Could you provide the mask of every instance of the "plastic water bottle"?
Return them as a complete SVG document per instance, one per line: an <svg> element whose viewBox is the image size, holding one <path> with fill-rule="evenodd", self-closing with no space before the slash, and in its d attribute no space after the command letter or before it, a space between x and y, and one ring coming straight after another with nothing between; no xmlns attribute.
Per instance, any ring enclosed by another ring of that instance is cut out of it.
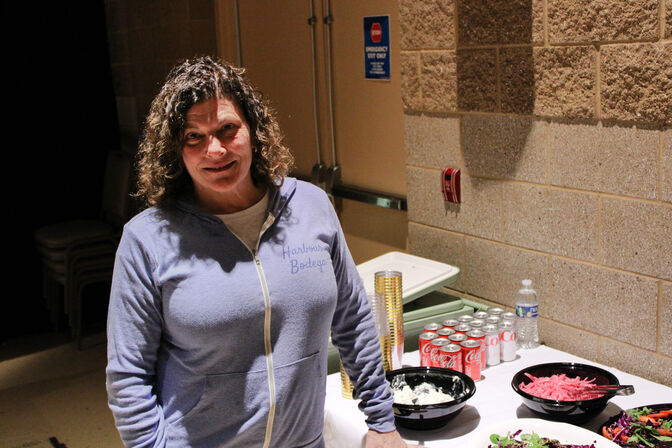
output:
<svg viewBox="0 0 672 448"><path fill-rule="evenodd" d="M522 281L522 288L518 291L516 299L516 325L517 339L519 347L526 349L530 348L534 348L539 345L538 328L537 324L538 318L538 300L537 293L531 287L531 280L527 279Z"/></svg>

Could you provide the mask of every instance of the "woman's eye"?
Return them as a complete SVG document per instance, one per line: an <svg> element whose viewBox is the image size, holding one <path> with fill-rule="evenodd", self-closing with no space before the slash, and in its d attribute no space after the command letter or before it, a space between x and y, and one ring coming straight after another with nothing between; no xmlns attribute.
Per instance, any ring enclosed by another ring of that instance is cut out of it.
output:
<svg viewBox="0 0 672 448"><path fill-rule="evenodd" d="M218 134L228 137L234 136L238 128L235 124L228 124L223 126L223 127L219 129Z"/></svg>
<svg viewBox="0 0 672 448"><path fill-rule="evenodd" d="M190 132L185 134L184 139L186 143L191 145L195 144L199 142L201 137L200 134L194 132Z"/></svg>

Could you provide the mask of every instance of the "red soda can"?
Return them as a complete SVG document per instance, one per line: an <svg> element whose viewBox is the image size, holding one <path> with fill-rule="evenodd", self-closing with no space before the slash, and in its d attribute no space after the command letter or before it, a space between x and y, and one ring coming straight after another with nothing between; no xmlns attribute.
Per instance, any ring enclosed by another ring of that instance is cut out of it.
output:
<svg viewBox="0 0 672 448"><path fill-rule="evenodd" d="M461 323L469 323L475 318L471 315L462 315L456 318Z"/></svg>
<svg viewBox="0 0 672 448"><path fill-rule="evenodd" d="M448 338L450 335L455 333L455 330L451 328L440 328L436 333L439 338Z"/></svg>
<svg viewBox="0 0 672 448"><path fill-rule="evenodd" d="M454 327L455 332L458 333L466 334L471 328L469 324L463 323L461 323Z"/></svg>
<svg viewBox="0 0 672 448"><path fill-rule="evenodd" d="M479 319L484 320L488 317L488 313L485 311L477 311L475 312L474 312L473 316L475 319Z"/></svg>
<svg viewBox="0 0 672 448"><path fill-rule="evenodd" d="M437 337L430 342L430 360L431 364L428 366L435 367L439 366L438 360L439 354L439 350L442 346L447 345L451 342L447 339Z"/></svg>
<svg viewBox="0 0 672 448"><path fill-rule="evenodd" d="M438 329L442 328L443 327L439 324L434 322L432 323L426 324L423 329L423 333L424 332L436 333Z"/></svg>
<svg viewBox="0 0 672 448"><path fill-rule="evenodd" d="M452 333L448 338L448 339L451 343L459 345L462 342L467 340L467 338L466 334L462 333Z"/></svg>
<svg viewBox="0 0 672 448"><path fill-rule="evenodd" d="M461 343L462 350L463 372L475 381L481 380L481 362L480 358L481 350L479 341L475 340L468 340Z"/></svg>
<svg viewBox="0 0 672 448"><path fill-rule="evenodd" d="M449 344L442 346L439 350L439 367L450 369L460 372L464 371L463 370L462 365L462 361L461 346L454 344Z"/></svg>
<svg viewBox="0 0 672 448"><path fill-rule="evenodd" d="M453 328L460 323L455 319L447 319L442 322L443 329L444 328Z"/></svg>
<svg viewBox="0 0 672 448"><path fill-rule="evenodd" d="M420 366L424 366L427 367L431 366L431 341L437 338L436 333L422 333L419 337L419 346L420 362Z"/></svg>
<svg viewBox="0 0 672 448"><path fill-rule="evenodd" d="M478 329L473 329L466 333L468 340L477 340L480 345L481 355L480 353L481 370L486 369L486 350L485 339L486 335L482 330Z"/></svg>

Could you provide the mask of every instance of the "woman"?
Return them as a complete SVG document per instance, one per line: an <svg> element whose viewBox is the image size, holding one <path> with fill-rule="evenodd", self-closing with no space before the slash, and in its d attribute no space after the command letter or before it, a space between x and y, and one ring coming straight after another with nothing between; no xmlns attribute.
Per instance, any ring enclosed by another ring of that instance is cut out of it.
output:
<svg viewBox="0 0 672 448"><path fill-rule="evenodd" d="M369 427L367 447L406 447L395 429L390 394L384 377L378 340L363 286L349 252L332 206L323 190L286 176L292 159L282 142L277 123L261 97L244 79L243 71L208 57L185 61L172 70L150 110L139 155L138 192L150 206L126 224L117 254L109 308L107 386L110 406L125 446L180 447L323 447L322 432L328 340L330 336L354 382Z"/></svg>

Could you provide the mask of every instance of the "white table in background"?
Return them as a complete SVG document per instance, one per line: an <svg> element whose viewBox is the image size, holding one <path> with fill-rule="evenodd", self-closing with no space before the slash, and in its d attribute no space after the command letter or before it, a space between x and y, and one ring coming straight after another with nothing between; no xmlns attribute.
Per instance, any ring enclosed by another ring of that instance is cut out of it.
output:
<svg viewBox="0 0 672 448"><path fill-rule="evenodd" d="M476 383L476 392L459 414L443 428L426 431L418 431L398 428L405 441L428 447L447 448L464 448L478 431L498 422L519 418L540 418L523 404L521 398L511 387L511 378L520 370L531 365L553 362L575 362L593 365L612 372L619 380L621 384L632 384L635 388L635 394L628 396L616 396L611 399L605 410L581 426L587 429L596 430L608 419L622 410L651 404L672 402L672 388L650 381L634 375L545 346L529 350L519 350L516 360L487 368L482 372L483 378ZM340 373L328 375L325 409L324 439L328 448L355 448L360 447L367 431L363 413L357 408L358 401L345 399L341 395ZM419 366L419 356L417 352L405 353L403 361L405 366Z"/></svg>

